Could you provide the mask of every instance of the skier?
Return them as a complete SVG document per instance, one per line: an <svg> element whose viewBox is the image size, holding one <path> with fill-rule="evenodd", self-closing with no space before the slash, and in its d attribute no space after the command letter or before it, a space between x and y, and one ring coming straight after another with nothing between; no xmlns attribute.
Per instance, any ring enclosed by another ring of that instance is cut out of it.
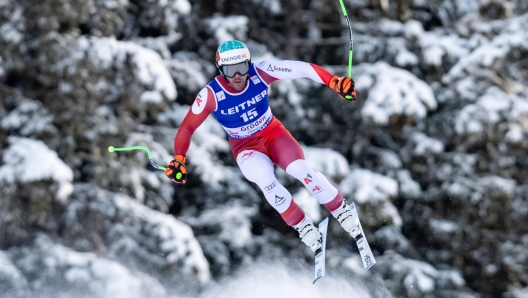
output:
<svg viewBox="0 0 528 298"><path fill-rule="evenodd" d="M286 188L277 181L274 171L274 163L300 181L331 213L354 239L360 232L357 219L353 215L342 195L321 173L313 169L305 160L302 148L278 119L273 116L268 101L268 86L275 81L302 78L308 78L326 85L335 91L344 99L355 100L356 91L354 81L350 78L336 76L318 65L299 61L263 61L252 63L249 51L245 44L237 40L231 40L221 44L216 53L216 65L221 75L217 76L200 91L180 126L174 140L175 157L166 168L165 174L174 182L185 184L187 179L186 154L194 131L202 124L209 114L213 113L226 132L233 154L242 173L248 180L257 184L262 191L266 199L280 214L284 221L298 231L301 239L315 253L321 246L321 237L313 222L295 202Z"/></svg>

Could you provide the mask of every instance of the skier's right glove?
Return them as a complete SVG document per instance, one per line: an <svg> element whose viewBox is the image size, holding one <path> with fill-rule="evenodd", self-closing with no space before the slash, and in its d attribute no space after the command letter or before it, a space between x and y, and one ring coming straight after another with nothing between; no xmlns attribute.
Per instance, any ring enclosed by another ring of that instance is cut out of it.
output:
<svg viewBox="0 0 528 298"><path fill-rule="evenodd" d="M346 100L351 101L355 101L356 99L356 92L355 83L353 79L348 77L339 77L334 75L330 80L328 84L329 88L333 89L336 92L343 98Z"/></svg>
<svg viewBox="0 0 528 298"><path fill-rule="evenodd" d="M187 179L187 171L185 166L186 160L186 156L184 155L176 155L174 158L166 168L165 171L166 176L172 180L174 182L180 184L185 184Z"/></svg>

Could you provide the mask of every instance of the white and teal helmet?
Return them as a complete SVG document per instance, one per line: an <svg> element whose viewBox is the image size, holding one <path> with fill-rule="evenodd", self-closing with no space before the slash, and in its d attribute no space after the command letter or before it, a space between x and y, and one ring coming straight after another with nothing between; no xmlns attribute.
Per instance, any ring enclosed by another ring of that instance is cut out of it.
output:
<svg viewBox="0 0 528 298"><path fill-rule="evenodd" d="M245 44L240 41L236 40L231 40L223 43L218 47L216 54L216 65L222 75L230 77L234 76L236 72L230 72L236 70L242 75L245 75L249 69L251 59L249 50ZM243 71L247 66L247 71L243 72Z"/></svg>

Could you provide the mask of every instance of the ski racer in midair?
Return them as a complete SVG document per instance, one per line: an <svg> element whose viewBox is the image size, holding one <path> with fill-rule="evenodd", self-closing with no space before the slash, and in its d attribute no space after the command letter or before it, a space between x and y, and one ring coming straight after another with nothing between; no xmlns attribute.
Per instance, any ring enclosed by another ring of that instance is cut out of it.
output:
<svg viewBox="0 0 528 298"><path fill-rule="evenodd" d="M216 77L200 91L180 126L174 140L175 157L166 168L165 174L176 183L187 183L186 155L193 133L212 112L223 127L228 137L232 152L241 171L248 180L257 184L271 206L279 212L284 221L298 231L303 243L307 244L315 253L321 246L320 234L312 221L296 203L286 188L280 184L274 173L275 164L297 179L326 207L348 233L354 237L360 233L358 222L349 209L340 191L329 182L324 175L312 168L304 159L304 154L300 145L278 119L274 117L269 105L268 92L269 85L275 81L302 78L307 78L325 85L336 91L342 98L355 100L355 82L350 78L336 76L318 65L299 61L261 61L252 63L249 50L241 41L231 40L220 45L216 53L216 65L221 75Z"/></svg>

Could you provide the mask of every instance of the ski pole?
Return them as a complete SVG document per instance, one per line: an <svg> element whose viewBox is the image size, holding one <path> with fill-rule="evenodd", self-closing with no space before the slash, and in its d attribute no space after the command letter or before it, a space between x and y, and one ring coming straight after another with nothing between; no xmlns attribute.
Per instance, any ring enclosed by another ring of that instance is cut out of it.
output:
<svg viewBox="0 0 528 298"><path fill-rule="evenodd" d="M348 75L348 77L352 78L352 67L353 47L353 38L351 25L348 16L344 5L343 0L339 0L342 11L347 23L349 31L350 37L349 35L350 40L349 53ZM351 99L353 97L349 96L348 95L347 99Z"/></svg>
<svg viewBox="0 0 528 298"><path fill-rule="evenodd" d="M152 155L149 149L143 146L134 146L117 148L112 146L109 146L108 149L109 152L120 151L142 150L143 150L147 152L150 163L156 169L164 171L166 168L162 166L157 165L153 160Z"/></svg>

